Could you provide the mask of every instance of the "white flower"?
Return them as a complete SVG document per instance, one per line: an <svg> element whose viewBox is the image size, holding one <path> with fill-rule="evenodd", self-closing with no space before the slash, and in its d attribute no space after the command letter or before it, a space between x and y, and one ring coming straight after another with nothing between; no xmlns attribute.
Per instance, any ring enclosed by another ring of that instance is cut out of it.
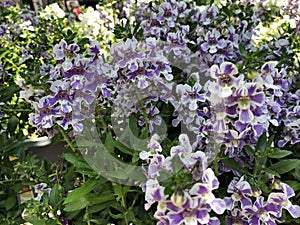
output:
<svg viewBox="0 0 300 225"><path fill-rule="evenodd" d="M51 19L51 17L55 19L59 18L63 18L65 17L65 13L63 9L61 9L59 5L57 3L53 3L53 4L46 6L45 10L43 11L45 12L41 12L40 15L43 18L47 19Z"/></svg>

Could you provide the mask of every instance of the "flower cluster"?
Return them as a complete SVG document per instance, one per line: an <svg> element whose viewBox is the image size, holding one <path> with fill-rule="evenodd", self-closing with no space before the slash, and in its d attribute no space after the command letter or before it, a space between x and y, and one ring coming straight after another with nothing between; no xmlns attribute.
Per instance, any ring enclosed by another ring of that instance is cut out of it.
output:
<svg viewBox="0 0 300 225"><path fill-rule="evenodd" d="M88 36L92 39L98 39L99 37L103 38L103 42L107 43L113 39L114 21L114 19L112 13L105 8L101 7L98 7L95 11L92 7L88 7L85 12L79 15L79 18L80 22L74 25L76 25L80 27L79 31L84 35Z"/></svg>
<svg viewBox="0 0 300 225"><path fill-rule="evenodd" d="M69 44L63 39L59 44L55 45L53 51L55 55L55 59L59 63L50 72L49 91L51 92L46 96L41 97L38 102L34 103L34 106L36 110L34 114L31 114L31 122L41 129L47 129L52 127L56 123L60 125L63 129L67 130L70 124L72 126L75 132L80 132L84 129L80 122L87 116L89 116L87 110L85 116L82 112L82 105L89 106L94 102L96 98L95 93L99 87L102 92L108 91L97 85L105 84L107 77L106 77L108 73L104 73L101 68L105 68L102 62L102 59L98 53L100 53L99 43L95 41L89 48L89 53L92 57L91 59L82 56L79 52L79 47L76 43Z"/></svg>
<svg viewBox="0 0 300 225"><path fill-rule="evenodd" d="M296 194L288 184L273 181L272 191L264 193L252 183L264 183L257 173L280 175L275 171L264 168L269 165L274 165L270 150L290 144L294 145L300 142L300 93L298 89L297 48L297 38L294 42L297 19L285 15L280 19L270 19L269 23L260 23L263 19L263 10L267 10L268 6L257 1L221 1L217 4L199 6L194 2L166 0L165 2L149 4L137 10L138 20L142 24L129 37L110 45L108 57L102 53L101 43L92 40L108 30L110 36L112 17L89 8L86 13L80 15L81 24L83 33L90 35L89 45L88 49L79 48L79 43L62 40L53 49L56 65L43 65L40 72L45 76L49 75L48 88L33 104L36 112L30 115L30 122L42 130L52 129L56 124L68 132L79 133L83 132L83 120L91 117L94 105L112 116L104 122L114 129L114 134L118 137L118 132L127 137L122 123L130 121L141 134L144 127L147 133L155 133L149 141L148 150L142 149L138 157L145 162L143 170L147 180L142 186L146 199L145 210L156 205L155 217L160 225L203 224L221 224L220 219L215 216L227 213L226 224L265 224L272 225L283 221L283 209L287 210L294 219L300 217L300 207L292 204L291 199ZM179 132L175 138L166 137L171 144L166 146L161 142L163 137L155 132L167 124L168 131L174 129ZM217 174L222 174L229 182L233 175L227 171L232 171L235 177L230 183L227 190L230 197L225 197L222 191L221 181ZM269 139L268 146L259 143L264 134ZM293 152L284 151L273 158L285 157ZM162 115L164 110L169 114L165 120ZM276 13L290 12L285 4L286 11ZM196 73L191 67L197 67Z"/></svg>
<svg viewBox="0 0 300 225"><path fill-rule="evenodd" d="M219 182L212 169L207 167L208 165L207 158L204 152L200 151L193 151L187 135L183 134L179 135L179 145L173 146L170 150L170 155L166 157L161 154L162 148L159 142L159 137L155 134L151 139L148 146L150 151L144 151L140 153L141 159L147 160L147 168L145 168L145 173L148 178L142 189L145 191L145 198L147 202L145 206L147 211L153 203L158 203L156 212L154 216L160 221L156 224L167 225L172 224L176 225L183 224L220 224L219 218L209 215L212 211L218 214L223 214L226 207L224 199L216 198L212 191L219 188ZM166 187L162 185L164 181L163 175L175 173L183 167L185 172L179 176L183 179L189 178L188 182L185 183L183 187L176 189L169 193L166 193ZM180 163L175 164L178 159Z"/></svg>
<svg viewBox="0 0 300 225"><path fill-rule="evenodd" d="M60 18L64 18L66 15L64 11L56 2L45 7L44 11L40 13L40 17L45 19L47 20Z"/></svg>
<svg viewBox="0 0 300 225"><path fill-rule="evenodd" d="M7 8L11 7L15 5L15 1L11 0L1 0L0 2L0 6L6 8Z"/></svg>
<svg viewBox="0 0 300 225"><path fill-rule="evenodd" d="M286 209L294 219L300 216L300 207L291 203L289 199L295 195L294 191L290 186L286 184L281 182L273 184L274 189L280 190L272 192L268 195L267 200L257 191L252 191L250 184L241 177L240 179L236 179L232 180L228 187L228 193L232 193L231 197L227 197L224 199L226 203L226 207L230 212L226 219L227 224L266 224L271 225L281 221L282 209ZM253 202L251 198L256 199Z"/></svg>

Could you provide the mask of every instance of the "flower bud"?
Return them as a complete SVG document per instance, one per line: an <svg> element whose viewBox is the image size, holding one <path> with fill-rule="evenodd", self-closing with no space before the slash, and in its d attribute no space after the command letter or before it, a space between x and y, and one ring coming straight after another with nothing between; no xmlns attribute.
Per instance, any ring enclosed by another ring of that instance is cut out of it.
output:
<svg viewBox="0 0 300 225"><path fill-rule="evenodd" d="M187 199L187 197L184 191L180 190L176 190L178 191L175 191L171 197L171 201L173 204L174 205L178 207L180 207L186 203Z"/></svg>

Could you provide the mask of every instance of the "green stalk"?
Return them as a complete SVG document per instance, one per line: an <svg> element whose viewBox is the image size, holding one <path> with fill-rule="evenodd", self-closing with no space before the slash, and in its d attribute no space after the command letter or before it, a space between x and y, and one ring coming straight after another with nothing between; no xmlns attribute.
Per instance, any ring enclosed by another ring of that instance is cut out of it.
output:
<svg viewBox="0 0 300 225"><path fill-rule="evenodd" d="M64 139L73 152L75 153L77 152L70 139L66 134L64 130L58 125L57 127L56 125L56 127L62 135Z"/></svg>

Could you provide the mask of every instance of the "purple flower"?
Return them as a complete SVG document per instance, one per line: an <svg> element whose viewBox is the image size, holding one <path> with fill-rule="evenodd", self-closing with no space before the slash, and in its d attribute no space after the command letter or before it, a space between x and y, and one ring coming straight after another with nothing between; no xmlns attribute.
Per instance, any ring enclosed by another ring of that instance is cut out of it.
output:
<svg viewBox="0 0 300 225"><path fill-rule="evenodd" d="M144 59L145 55L141 52L137 52L138 42L135 38L132 39L128 39L124 42L120 42L112 44L110 51L111 56L115 63L116 67L123 68L127 67L131 72L133 72L137 70L139 66L138 65L138 61Z"/></svg>
<svg viewBox="0 0 300 225"><path fill-rule="evenodd" d="M53 121L55 117L59 117L62 115L61 114L58 108L53 108L49 101L48 96L44 96L46 97L41 98L38 103L35 104L35 113L30 114L30 122L40 128L50 128L54 125L54 121Z"/></svg>
<svg viewBox="0 0 300 225"><path fill-rule="evenodd" d="M228 97L227 103L229 107L227 111L228 115L235 116L237 113L239 116L239 121L242 123L252 123L255 116L253 112L257 106L258 107L259 107L263 105L265 100L265 94L261 91L256 83L245 83L244 85L236 89L232 96Z"/></svg>
<svg viewBox="0 0 300 225"><path fill-rule="evenodd" d="M277 189L280 189L284 192L283 193L273 192L269 194L268 198L268 202L272 203L279 206L280 208L284 208L285 209L290 213L293 218L299 218L300 216L300 206L298 205L293 205L289 199L290 198L294 196L295 196L294 190L287 184L280 182L279 184L279 188ZM281 211L280 209L280 213L278 217L281 217Z"/></svg>
<svg viewBox="0 0 300 225"><path fill-rule="evenodd" d="M187 84L182 85L182 84L177 85L176 89L176 93L180 95L181 97L180 99L182 104L187 104L190 110L196 110L198 107L198 102L203 102L206 100L205 95L206 94L201 94L199 93L202 88L200 84L199 83L195 83L193 87L192 87Z"/></svg>
<svg viewBox="0 0 300 225"><path fill-rule="evenodd" d="M74 58L78 54L76 53L80 50L78 45L74 43L69 45L68 45L66 41L62 39L59 44L56 44L53 49L53 52L55 55L54 59L57 60L61 60L65 58L67 59Z"/></svg>
<svg viewBox="0 0 300 225"><path fill-rule="evenodd" d="M276 224L275 220L279 217L280 213L280 208L279 206L272 203L266 202L268 203L264 202L264 197L258 197L256 201L254 202L253 206L248 206L244 208L247 213L249 213L249 217L248 221L250 224L257 225L276 225Z"/></svg>
<svg viewBox="0 0 300 225"><path fill-rule="evenodd" d="M247 206L252 205L252 202L250 198L248 198L252 196L252 192L250 184L246 181L245 182L244 177L241 177L239 181L237 178L234 178L229 185L227 191L228 193L232 193L231 197L230 198L226 198L225 202L226 202L227 209L232 210L234 207L236 202L240 202L241 203L241 207L242 209Z"/></svg>
<svg viewBox="0 0 300 225"><path fill-rule="evenodd" d="M53 92L54 96L48 96L48 99L51 106L53 106L59 104L60 106L61 111L65 113L68 113L72 111L72 100L69 93L70 89L69 88L69 83L65 81L58 80L53 82L50 88L51 91Z"/></svg>
<svg viewBox="0 0 300 225"><path fill-rule="evenodd" d="M198 198L200 198L203 203L204 204L208 204L212 209L212 210L218 214L223 214L224 210L225 212L226 206L224 200L215 197L212 191L218 188L219 186L219 182L217 178L211 168L209 168L204 171L202 178L203 183L196 183L190 190L190 195L194 195Z"/></svg>
<svg viewBox="0 0 300 225"><path fill-rule="evenodd" d="M215 29L211 30L213 31L208 31L205 36L204 40L206 41L200 45L202 51L207 52L207 51L212 54L217 52L219 50L217 49L222 49L226 46L226 42L224 39L218 40L219 39L221 35L220 32Z"/></svg>
<svg viewBox="0 0 300 225"><path fill-rule="evenodd" d="M151 156L158 154L162 151L162 148L159 142L160 140L160 139L159 135L155 134L151 137L151 138L147 147L149 148L150 152L148 151L142 151L139 155L139 156L142 160L146 160L147 159Z"/></svg>
<svg viewBox="0 0 300 225"><path fill-rule="evenodd" d="M36 201L41 201L41 199L44 194L44 193L48 193L48 195L50 194L51 190L51 188L47 188L47 184L45 183L39 183L41 184L36 184L34 187L34 192L38 195L35 198Z"/></svg>
<svg viewBox="0 0 300 225"><path fill-rule="evenodd" d="M239 86L241 81L243 80L243 75L238 78L234 77L238 74L238 71L235 65L229 62L223 62L220 66L220 67L216 65L213 65L210 70L210 74L213 79L216 79L218 86L214 85L213 87L210 82L207 82L208 89L209 89L211 93L218 92L220 97L224 98L229 96L233 93L232 89ZM212 87L209 86L211 85Z"/></svg>

